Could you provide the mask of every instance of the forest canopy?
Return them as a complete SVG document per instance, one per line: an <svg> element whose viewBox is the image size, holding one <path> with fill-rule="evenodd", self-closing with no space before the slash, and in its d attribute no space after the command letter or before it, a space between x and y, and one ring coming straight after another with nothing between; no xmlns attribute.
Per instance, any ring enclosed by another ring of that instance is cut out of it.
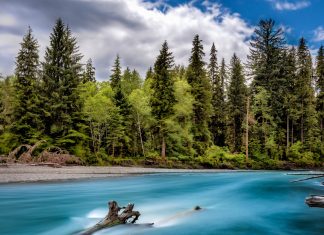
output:
<svg viewBox="0 0 324 235"><path fill-rule="evenodd" d="M302 167L322 166L324 157L324 46L319 47L314 63L305 39L301 38L297 47L291 46L286 43L283 31L272 19L260 20L250 41L250 52L245 65L234 52L231 60L227 65L223 58L219 58L217 48L223 46L213 44L204 49L200 35L195 35L192 42L192 50L188 52L188 67L177 65L167 41L161 42L161 48L155 60L147 71L145 78L141 77L137 70L121 64L120 58L117 54L113 67L106 70L112 73L107 81L96 81L95 70L90 57L85 65L81 63L83 56L70 28L59 18L53 28L44 58L39 59L39 45L30 27L22 39L21 46L16 58L15 75L0 78L0 154L4 155L23 144L31 145L42 141L36 154L45 149L54 148L63 149L80 158L83 163L100 165L113 164L146 164L179 167L214 167L231 168L238 167L267 168L281 168L290 163Z"/></svg>

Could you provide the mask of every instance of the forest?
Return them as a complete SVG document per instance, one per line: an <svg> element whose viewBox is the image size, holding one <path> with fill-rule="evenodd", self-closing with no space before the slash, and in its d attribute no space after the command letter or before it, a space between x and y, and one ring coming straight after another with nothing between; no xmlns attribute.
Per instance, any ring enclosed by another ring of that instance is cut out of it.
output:
<svg viewBox="0 0 324 235"><path fill-rule="evenodd" d="M203 48L202 39L196 34L193 39L191 52L188 50L188 67L177 65L167 41L161 41L161 48L152 64L143 79L136 69L121 65L119 55L117 55L112 68L107 68L107 81L96 81L95 69L90 58L85 65L81 63L83 56L78 46L77 39L62 19L58 19L55 23L43 60L39 56L39 45L30 26L22 40L20 49L16 57L15 72L12 76L1 77L0 86L0 154L5 156L20 145L40 143L33 154L35 158L44 150L61 149L79 158L84 165L146 165L164 167L282 169L293 167L323 167L324 151L324 46L318 49L317 54L313 59L304 37L295 47L287 43L282 29L271 19L260 20L250 41L250 52L245 64L234 53L230 62L218 58L217 48L222 45L210 45L210 49Z"/></svg>

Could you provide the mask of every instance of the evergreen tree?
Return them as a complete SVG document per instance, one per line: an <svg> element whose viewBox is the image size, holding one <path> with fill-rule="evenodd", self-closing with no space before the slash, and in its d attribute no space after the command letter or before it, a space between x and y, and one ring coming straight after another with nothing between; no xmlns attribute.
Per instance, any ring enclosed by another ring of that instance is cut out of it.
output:
<svg viewBox="0 0 324 235"><path fill-rule="evenodd" d="M249 65L251 69L254 76L253 86L256 87L260 86L265 88L265 89L269 90L274 81L273 81L278 75L280 64L281 63L280 56L281 51L284 47L284 41L283 32L281 28L277 29L275 26L275 21L271 19L266 20L260 20L258 26L255 30L250 45L250 54L248 57L249 61Z"/></svg>
<svg viewBox="0 0 324 235"><path fill-rule="evenodd" d="M129 68L127 67L122 76L121 84L123 93L127 96L129 96L133 90L140 88L142 84L142 82L139 74L135 69L131 72Z"/></svg>
<svg viewBox="0 0 324 235"><path fill-rule="evenodd" d="M83 74L82 82L84 83L89 82L94 82L96 81L95 76L95 69L92 64L92 59L90 59L92 58L88 59L85 70Z"/></svg>
<svg viewBox="0 0 324 235"><path fill-rule="evenodd" d="M170 71L173 66L173 58L172 54L169 50L166 40L162 45L162 47L154 65L154 75L151 77L152 81L151 85L152 93L151 99L152 113L158 123L158 130L161 140L161 156L164 157L166 156L166 141L167 131L165 122L168 117L174 112L173 108L175 103L174 86L174 81L171 75Z"/></svg>
<svg viewBox="0 0 324 235"><path fill-rule="evenodd" d="M285 83L281 84L281 86L284 86L284 93L285 93L283 105L284 110L286 117L286 146L287 150L295 141L296 137L296 130L295 126L297 122L299 114L299 111L297 107L297 103L298 99L296 86L297 78L297 71L296 50L293 46L288 52L284 54L283 67L283 75L286 79Z"/></svg>
<svg viewBox="0 0 324 235"><path fill-rule="evenodd" d="M12 126L12 130L19 138L19 143L27 143L34 142L39 136L42 125L39 115L39 104L38 89L37 85L39 81L38 79L39 67L38 43L32 34L32 29L29 27L25 35L21 44L21 47L16 58L16 71L15 69L16 79L14 84L16 95L16 104L14 108L13 115L14 121Z"/></svg>
<svg viewBox="0 0 324 235"><path fill-rule="evenodd" d="M228 80L227 72L226 67L225 60L223 57L221 64L219 75L221 83L221 85L224 97L224 100L227 100L227 96L228 84L227 80Z"/></svg>
<svg viewBox="0 0 324 235"><path fill-rule="evenodd" d="M110 77L110 83L111 87L115 90L121 89L121 80L122 76L121 71L120 60L119 55L117 55L113 66L112 73Z"/></svg>
<svg viewBox="0 0 324 235"><path fill-rule="evenodd" d="M77 88L81 81L81 66L80 61L82 57L79 53L76 38L72 36L70 29L65 25L61 19L58 19L50 36L50 46L46 48L45 55L45 61L43 64L42 88L43 92L42 96L43 110L43 119L45 123L45 133L54 138L59 139L67 135L70 130L75 129L81 118L80 116L81 106Z"/></svg>
<svg viewBox="0 0 324 235"><path fill-rule="evenodd" d="M297 106L300 112L299 122L300 142L305 143L309 147L314 146L315 142L316 135L316 121L315 100L314 89L313 91L312 82L313 77L312 74L312 61L310 53L304 38L300 38L297 54L297 80L296 85L298 100Z"/></svg>
<svg viewBox="0 0 324 235"><path fill-rule="evenodd" d="M324 48L322 45L319 49L318 54L316 59L317 67L316 65L317 85L318 93L316 106L318 114L320 129L321 137L321 141L323 144L324 140Z"/></svg>
<svg viewBox="0 0 324 235"><path fill-rule="evenodd" d="M239 58L234 54L231 60L231 74L228 95L229 119L228 127L229 125L228 134L228 144L233 152L237 152L241 151L243 135L243 124L245 112L246 99L247 95L247 89L245 84L245 80L241 63Z"/></svg>
<svg viewBox="0 0 324 235"><path fill-rule="evenodd" d="M221 80L220 74L218 70L217 57L216 53L218 53L213 42L211 49L210 56L210 61L208 67L208 73L211 85L212 97L211 101L212 107L212 114L211 119L209 124L209 128L212 135L214 144L220 146L224 146L225 144L225 111L224 113L225 105L223 85L224 81Z"/></svg>
<svg viewBox="0 0 324 235"><path fill-rule="evenodd" d="M191 56L189 60L189 65L187 73L187 82L191 85L192 89L192 94L195 100L193 107L193 125L192 130L194 138L194 148L198 155L203 155L206 150L211 144L211 135L208 126L210 120L211 110L211 89L210 84L208 80L204 66L205 66L205 62L203 60L204 54L203 49L202 40L199 39L199 35L195 35L193 42L193 47L191 52Z"/></svg>
<svg viewBox="0 0 324 235"><path fill-rule="evenodd" d="M119 111L120 118L116 118L114 123L116 131L111 131L116 137L112 139L114 141L113 146L113 155L125 155L129 153L129 147L131 131L130 125L131 127L131 107L125 95L122 90L122 78L120 60L118 54L115 60L110 79L110 84L114 92L114 102Z"/></svg>

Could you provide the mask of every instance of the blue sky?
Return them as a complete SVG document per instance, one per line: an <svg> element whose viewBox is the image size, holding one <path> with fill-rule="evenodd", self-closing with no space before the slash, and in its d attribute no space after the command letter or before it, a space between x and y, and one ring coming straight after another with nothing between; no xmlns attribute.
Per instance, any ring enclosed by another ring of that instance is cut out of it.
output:
<svg viewBox="0 0 324 235"><path fill-rule="evenodd" d="M176 0L37 0L0 0L0 73L5 76L14 73L15 59L23 36L30 25L33 30L33 34L38 41L41 61L49 41L49 36L56 19L60 17L70 27L80 46L80 51L84 56L83 62L92 57L96 70L96 76L98 80L108 80L114 59L119 54L123 68L128 66L132 69L136 69L143 75L150 65L152 66L163 41L167 40L170 48L173 53L177 64L187 65L191 49L191 43L195 34L199 34L204 46L207 61L211 44L215 43L218 53L218 60L225 58L227 64L235 52L244 62L249 52L249 41L258 22L263 18L272 18L276 21L278 26L284 27L288 44L297 45L299 38L304 36L307 40L313 55L315 55L320 45L324 43L324 0L196 0L190 1Z"/></svg>
<svg viewBox="0 0 324 235"><path fill-rule="evenodd" d="M275 20L278 25L282 25L288 29L286 33L288 43L294 45L298 43L298 41L301 37L305 37L310 45L313 49L317 48L324 43L324 33L322 36L322 40L315 40L315 31L321 27L324 28L324 0L210 0L207 2L221 4L224 9L233 13L237 13L247 22L251 25L257 25L260 19L271 18ZM188 1L180 0L166 0L167 3L173 6L188 3ZM193 4L203 10L205 9L203 1L192 1Z"/></svg>

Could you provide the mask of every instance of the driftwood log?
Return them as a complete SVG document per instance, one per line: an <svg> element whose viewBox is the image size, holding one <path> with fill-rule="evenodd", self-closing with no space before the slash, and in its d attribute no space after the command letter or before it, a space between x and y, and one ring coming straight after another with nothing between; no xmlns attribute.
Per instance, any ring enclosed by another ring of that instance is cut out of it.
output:
<svg viewBox="0 0 324 235"><path fill-rule="evenodd" d="M324 195L311 195L311 196L306 198L305 201L305 202L309 207L313 207L324 208ZM307 178L299 179L291 181L292 182L299 182L314 179L319 178L323 178L324 176L324 174L322 173L294 173L288 175L299 175L308 176ZM321 183L324 185L324 182Z"/></svg>
<svg viewBox="0 0 324 235"><path fill-rule="evenodd" d="M135 223L141 214L137 211L133 211L134 205L135 204L129 204L125 207L119 207L116 201L109 201L108 204L109 211L105 218L92 227L78 234L81 235L90 235L102 229L107 228L121 224L131 223ZM124 210L120 213L118 212L122 209Z"/></svg>
<svg viewBox="0 0 324 235"><path fill-rule="evenodd" d="M305 203L310 207L315 207L324 208L324 195L311 195L311 196L306 198Z"/></svg>

